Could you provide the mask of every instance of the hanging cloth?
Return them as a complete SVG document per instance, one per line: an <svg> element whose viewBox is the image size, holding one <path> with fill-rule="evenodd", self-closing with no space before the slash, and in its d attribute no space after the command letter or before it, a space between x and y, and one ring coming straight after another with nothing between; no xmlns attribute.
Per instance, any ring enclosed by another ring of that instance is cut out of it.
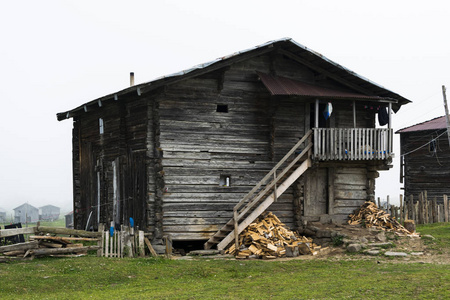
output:
<svg viewBox="0 0 450 300"><path fill-rule="evenodd" d="M380 108L378 112L378 121L380 126L384 126L384 125L388 124L389 120L389 115L386 107L380 107Z"/></svg>
<svg viewBox="0 0 450 300"><path fill-rule="evenodd" d="M331 115L333 110L333 108L331 102L328 102L323 112L323 115L326 121Z"/></svg>

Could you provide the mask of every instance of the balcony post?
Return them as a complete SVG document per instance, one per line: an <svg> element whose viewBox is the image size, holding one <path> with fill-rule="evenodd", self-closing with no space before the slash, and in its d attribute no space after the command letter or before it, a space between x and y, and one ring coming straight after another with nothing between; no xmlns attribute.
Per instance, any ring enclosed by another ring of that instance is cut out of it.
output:
<svg viewBox="0 0 450 300"><path fill-rule="evenodd" d="M319 99L316 99L315 102L315 128L318 128L319 126Z"/></svg>
<svg viewBox="0 0 450 300"><path fill-rule="evenodd" d="M353 128L356 128L356 109L355 100L353 100L353 105L352 103L353 111Z"/></svg>
<svg viewBox="0 0 450 300"><path fill-rule="evenodd" d="M391 121L392 121L391 118L392 104L393 103L389 102L388 107L388 129L391 129L392 124Z"/></svg>

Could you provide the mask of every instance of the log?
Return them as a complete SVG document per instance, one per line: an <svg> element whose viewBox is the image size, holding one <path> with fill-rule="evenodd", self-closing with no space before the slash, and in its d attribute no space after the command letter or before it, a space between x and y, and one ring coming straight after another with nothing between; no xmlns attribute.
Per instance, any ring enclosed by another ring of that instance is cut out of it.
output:
<svg viewBox="0 0 450 300"><path fill-rule="evenodd" d="M405 230L406 228L409 232L414 233L416 229L415 223L414 220L405 220L404 224Z"/></svg>
<svg viewBox="0 0 450 300"><path fill-rule="evenodd" d="M17 228L0 230L0 238L18 235L21 234L35 234L36 227L30 227L26 228Z"/></svg>
<svg viewBox="0 0 450 300"><path fill-rule="evenodd" d="M101 232L92 232L88 231L65 228L49 227L48 227L41 226L37 227L36 232L42 232L55 234L59 234L72 235L82 237L101 237Z"/></svg>
<svg viewBox="0 0 450 300"><path fill-rule="evenodd" d="M21 243L11 245L1 246L0 249L0 253L8 252L13 251L24 250L33 249L38 247L38 241L33 241L29 242Z"/></svg>
<svg viewBox="0 0 450 300"><path fill-rule="evenodd" d="M83 252L91 250L97 250L99 246L83 246L85 247L69 248L46 248L31 250L30 253L31 255L40 256L56 254L73 253Z"/></svg>
<svg viewBox="0 0 450 300"><path fill-rule="evenodd" d="M96 238L91 238L73 237L66 237L48 236L31 236L28 238L32 239L41 240L50 240L61 241L65 242L70 243L70 241L97 241L100 239Z"/></svg>

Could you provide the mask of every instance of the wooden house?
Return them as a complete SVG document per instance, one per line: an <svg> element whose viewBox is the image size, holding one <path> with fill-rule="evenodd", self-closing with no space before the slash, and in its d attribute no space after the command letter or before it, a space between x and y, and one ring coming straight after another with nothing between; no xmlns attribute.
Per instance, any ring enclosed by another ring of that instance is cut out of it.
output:
<svg viewBox="0 0 450 300"><path fill-rule="evenodd" d="M27 203L25 203L13 209L14 211L14 222L17 223L33 223L38 221L39 219L39 209Z"/></svg>
<svg viewBox="0 0 450 300"><path fill-rule="evenodd" d="M60 208L56 206L52 205L47 205L39 208L40 212L39 216L40 218L40 220L44 220L53 221L58 219L60 215Z"/></svg>
<svg viewBox="0 0 450 300"><path fill-rule="evenodd" d="M270 210L292 229L306 221L344 221L349 213L366 201L374 198L375 180L378 170L387 170L391 167L392 145L391 113L410 101L370 81L290 39L286 38L270 42L211 61L181 72L136 85L91 101L71 110L57 114L58 120L73 119L74 228L85 228L87 223L128 224L130 217L157 242L166 234L176 241L207 241L204 247L224 247L236 232L240 232L263 211ZM376 129L376 118L381 113L384 127Z"/></svg>
<svg viewBox="0 0 450 300"><path fill-rule="evenodd" d="M6 210L5 210L2 208L0 208L0 223L5 223L6 221Z"/></svg>
<svg viewBox="0 0 450 300"><path fill-rule="evenodd" d="M416 200L421 192L427 191L428 199L432 200L435 196L438 201L442 201L444 194L450 195L450 150L449 139L447 133L447 126L446 117L443 116L399 130L396 133L400 134L401 158L401 170L400 179L404 186L405 197L409 199L409 195L413 195Z"/></svg>

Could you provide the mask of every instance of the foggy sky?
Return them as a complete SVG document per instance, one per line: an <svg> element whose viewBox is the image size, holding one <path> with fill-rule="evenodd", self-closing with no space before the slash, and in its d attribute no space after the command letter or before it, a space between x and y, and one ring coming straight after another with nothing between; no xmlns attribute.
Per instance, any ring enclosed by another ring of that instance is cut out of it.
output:
<svg viewBox="0 0 450 300"><path fill-rule="evenodd" d="M56 113L69 110L95 98L126 88L129 84L129 73L134 71L137 84L276 39L289 37L353 71L413 101L393 116L394 131L444 114L441 85L450 85L449 75L450 59L449 27L450 1L235 1L223 2L209 1L79 1L3 1L0 13L0 99L1 103L0 118L0 207L9 210L26 202L37 207L49 204L59 206L66 212L72 210L71 119L60 122L56 121ZM399 139L395 138L396 155L395 168L382 172L377 182L377 195L383 199L389 194L394 202L400 192L398 160L399 154Z"/></svg>

